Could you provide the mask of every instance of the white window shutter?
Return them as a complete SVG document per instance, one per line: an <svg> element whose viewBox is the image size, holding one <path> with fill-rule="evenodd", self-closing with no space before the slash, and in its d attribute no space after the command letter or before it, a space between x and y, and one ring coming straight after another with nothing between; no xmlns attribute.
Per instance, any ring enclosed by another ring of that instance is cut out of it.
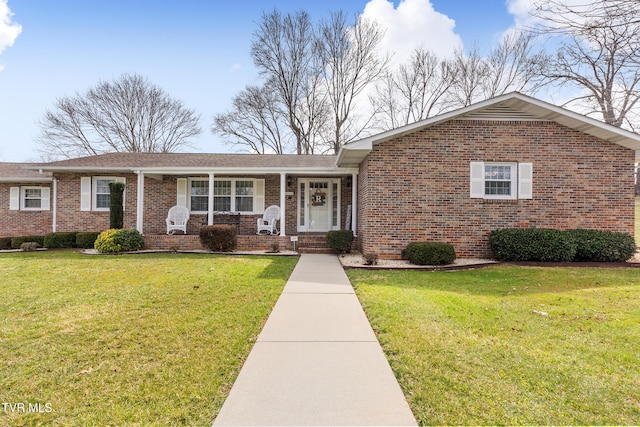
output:
<svg viewBox="0 0 640 427"><path fill-rule="evenodd" d="M532 163L519 163L518 168L518 198L523 199L533 199L533 190L532 186L533 174L533 170Z"/></svg>
<svg viewBox="0 0 640 427"><path fill-rule="evenodd" d="M92 187L92 181L91 177L81 177L81 204L80 211L90 211L92 203L91 191Z"/></svg>
<svg viewBox="0 0 640 427"><path fill-rule="evenodd" d="M484 183L484 162L470 162L470 198L484 198L485 194Z"/></svg>
<svg viewBox="0 0 640 427"><path fill-rule="evenodd" d="M176 201L177 206L180 206L187 207L187 179L185 178L177 178L177 203Z"/></svg>
<svg viewBox="0 0 640 427"><path fill-rule="evenodd" d="M19 210L20 202L20 187L11 187L10 190L10 210Z"/></svg>
<svg viewBox="0 0 640 427"><path fill-rule="evenodd" d="M260 214L264 213L265 205L265 179L256 179L254 182L254 200L253 213Z"/></svg>
<svg viewBox="0 0 640 427"><path fill-rule="evenodd" d="M41 210L50 210L50 195L51 191L50 188L46 187L42 187L41 190Z"/></svg>

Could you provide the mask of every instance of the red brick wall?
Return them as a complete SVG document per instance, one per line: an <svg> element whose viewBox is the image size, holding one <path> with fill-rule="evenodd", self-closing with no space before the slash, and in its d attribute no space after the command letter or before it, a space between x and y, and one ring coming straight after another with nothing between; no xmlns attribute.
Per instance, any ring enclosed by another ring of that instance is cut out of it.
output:
<svg viewBox="0 0 640 427"><path fill-rule="evenodd" d="M52 188L50 183L0 183L0 237L15 237L31 235L44 235L53 231L52 220L52 212L53 202L51 202L51 209L46 211L32 211L10 210L10 187L32 186ZM51 198L54 194L51 190Z"/></svg>
<svg viewBox="0 0 640 427"><path fill-rule="evenodd" d="M384 258L397 258L410 241L443 241L453 244L460 257L486 257L490 255L487 244L488 233L495 229L509 227L591 228L634 233L633 151L551 122L452 121L375 146L361 166L359 240L363 253L375 253ZM533 162L533 200L487 200L470 198L469 171L471 161L518 162Z"/></svg>

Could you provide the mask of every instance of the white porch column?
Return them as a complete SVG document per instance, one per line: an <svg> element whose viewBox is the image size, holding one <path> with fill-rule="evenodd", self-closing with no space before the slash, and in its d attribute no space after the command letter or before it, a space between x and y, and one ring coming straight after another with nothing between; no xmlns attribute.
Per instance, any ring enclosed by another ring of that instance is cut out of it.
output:
<svg viewBox="0 0 640 427"><path fill-rule="evenodd" d="M281 211L280 216L280 236L286 236L286 193L285 195L286 189L286 173L282 172L280 174L280 207Z"/></svg>
<svg viewBox="0 0 640 427"><path fill-rule="evenodd" d="M57 180L55 177L52 182L52 197L53 199L51 204L52 212L52 231L55 232L57 231Z"/></svg>
<svg viewBox="0 0 640 427"><path fill-rule="evenodd" d="M208 225L213 225L214 219L214 172L209 174L208 197Z"/></svg>
<svg viewBox="0 0 640 427"><path fill-rule="evenodd" d="M357 236L357 222L358 200L358 174L353 172L352 177L352 201L351 224L354 236Z"/></svg>
<svg viewBox="0 0 640 427"><path fill-rule="evenodd" d="M143 234L144 208L144 173L140 171L137 171L137 199L136 222L136 227L137 231Z"/></svg>

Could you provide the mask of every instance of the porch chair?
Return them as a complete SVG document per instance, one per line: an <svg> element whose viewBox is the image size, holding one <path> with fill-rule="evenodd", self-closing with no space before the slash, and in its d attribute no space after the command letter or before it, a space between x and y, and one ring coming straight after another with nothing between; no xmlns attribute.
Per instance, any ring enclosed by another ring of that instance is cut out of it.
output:
<svg viewBox="0 0 640 427"><path fill-rule="evenodd" d="M189 220L190 215L189 211L186 207L180 206L174 206L169 209L168 215L166 219L167 230L166 234L174 234L176 230L182 230L185 235L187 232L187 224Z"/></svg>
<svg viewBox="0 0 640 427"><path fill-rule="evenodd" d="M280 207L273 205L265 209L264 213L262 218L257 219L257 234L261 234L262 231L267 231L267 234L277 234L278 232L276 225L280 218Z"/></svg>

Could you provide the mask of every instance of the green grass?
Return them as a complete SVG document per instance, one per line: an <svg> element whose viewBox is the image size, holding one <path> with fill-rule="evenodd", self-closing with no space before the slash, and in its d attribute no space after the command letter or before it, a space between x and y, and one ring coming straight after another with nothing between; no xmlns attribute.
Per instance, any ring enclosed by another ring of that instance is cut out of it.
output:
<svg viewBox="0 0 640 427"><path fill-rule="evenodd" d="M0 414L0 425L210 425L218 411L297 260L291 257L261 257L178 255L87 256L72 252L0 254L0 402L41 404L41 413L22 414L4 410ZM47 413L47 403L53 411Z"/></svg>
<svg viewBox="0 0 640 427"><path fill-rule="evenodd" d="M452 272L380 271L350 270L348 274L420 425L572 425L637 424L640 419L640 270L633 269L523 268L510 266L498 266L482 269Z"/></svg>

